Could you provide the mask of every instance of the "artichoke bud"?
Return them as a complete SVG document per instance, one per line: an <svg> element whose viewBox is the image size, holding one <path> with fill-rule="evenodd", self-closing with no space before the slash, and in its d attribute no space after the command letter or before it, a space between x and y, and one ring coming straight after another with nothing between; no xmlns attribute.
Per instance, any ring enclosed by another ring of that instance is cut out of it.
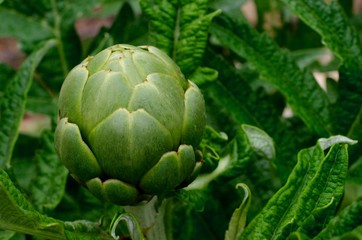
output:
<svg viewBox="0 0 362 240"><path fill-rule="evenodd" d="M184 77L179 68L167 55L157 48L149 46L137 47L123 44L119 44L108 48L85 60L71 70L64 82L59 95L59 121L55 134L55 146L60 159L76 180L89 189L96 197L120 205L133 205L154 195L164 194L185 185L194 173L200 159L197 148L201 141L205 124L205 106L203 96L195 84Z"/></svg>

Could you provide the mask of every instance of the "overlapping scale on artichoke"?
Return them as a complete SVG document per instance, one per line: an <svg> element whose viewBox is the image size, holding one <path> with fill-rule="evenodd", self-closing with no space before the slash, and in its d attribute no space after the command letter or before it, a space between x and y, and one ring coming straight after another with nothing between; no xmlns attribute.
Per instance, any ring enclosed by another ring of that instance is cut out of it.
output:
<svg viewBox="0 0 362 240"><path fill-rule="evenodd" d="M93 57L89 57L71 71L64 82L59 97L59 116L60 120L55 133L55 146L61 160L76 180L85 186L97 197L121 205L134 204L150 196L165 193L174 189L184 182L193 172L198 158L195 151L201 140L205 123L205 110L203 97L195 84L185 79L178 66L165 54L157 48L149 46L136 47L129 45L119 44L105 49Z"/></svg>

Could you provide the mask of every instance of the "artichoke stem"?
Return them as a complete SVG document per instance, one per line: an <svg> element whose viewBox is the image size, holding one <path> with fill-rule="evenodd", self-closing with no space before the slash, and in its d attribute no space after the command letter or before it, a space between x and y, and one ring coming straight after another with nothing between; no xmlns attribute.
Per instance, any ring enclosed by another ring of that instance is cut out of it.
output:
<svg viewBox="0 0 362 240"><path fill-rule="evenodd" d="M142 204L134 206L124 206L125 211L132 214L136 217L139 222L140 226L143 230L147 240L167 240L165 229L164 217L165 215L165 207L164 200L161 205L156 195L150 201L145 204Z"/></svg>

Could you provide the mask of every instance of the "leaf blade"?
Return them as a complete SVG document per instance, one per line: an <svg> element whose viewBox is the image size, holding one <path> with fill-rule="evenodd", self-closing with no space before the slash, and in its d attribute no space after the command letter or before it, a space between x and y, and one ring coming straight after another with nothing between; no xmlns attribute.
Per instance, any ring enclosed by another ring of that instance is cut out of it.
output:
<svg viewBox="0 0 362 240"><path fill-rule="evenodd" d="M312 223L316 223L313 216L319 217L327 214L331 211L334 211L343 193L344 183L347 173L348 159L346 143L342 142L334 141L332 136L330 142L335 142L326 157L322 148L318 142L316 146L300 151L298 155L298 162L290 175L287 182L272 198L263 209L244 230L241 239L286 239L290 233L299 229L303 230L308 234L312 234L314 226L308 225L308 220L312 220ZM334 193L332 185L336 182L337 191ZM333 177L329 178L329 172L333 172ZM317 224L317 228L320 228L320 224ZM328 216L324 219L329 220ZM322 208L326 206L331 208Z"/></svg>
<svg viewBox="0 0 362 240"><path fill-rule="evenodd" d="M214 12L207 14L207 7L208 1L206 0L189 1L185 0L180 1L162 0L153 1L149 0L142 0L140 3L145 15L149 18L150 38L151 43L164 51L175 60L175 61L180 67L183 73L187 76L193 73L200 64L206 45L208 33L208 28L213 18L221 12L218 10Z"/></svg>
<svg viewBox="0 0 362 240"><path fill-rule="evenodd" d="M229 223L229 226L225 234L225 240L232 240L239 239L242 232L243 231L246 224L246 220L247 214L251 201L251 193L247 185L240 183L242 184L237 184L236 189L241 188L244 192L244 197L241 204L240 205L233 213Z"/></svg>
<svg viewBox="0 0 362 240"><path fill-rule="evenodd" d="M55 45L55 40L49 40L27 58L13 79L8 85L4 93L4 98L1 103L0 108L0 163L1 168L10 168L10 160L12 155L12 151L18 135L18 127L25 110L26 98L32 82L32 76L36 67L49 49Z"/></svg>
<svg viewBox="0 0 362 240"><path fill-rule="evenodd" d="M263 79L277 86L283 94L294 111L305 123L309 127L322 136L328 136L330 132L329 120L329 109L328 111L329 101L327 96L319 86L310 71L299 69L296 63L288 53L281 50L268 36L259 34L245 21L239 22L234 22L224 14L222 17L215 18L215 22L211 25L211 31L223 45L229 48L239 56L246 59L257 70Z"/></svg>

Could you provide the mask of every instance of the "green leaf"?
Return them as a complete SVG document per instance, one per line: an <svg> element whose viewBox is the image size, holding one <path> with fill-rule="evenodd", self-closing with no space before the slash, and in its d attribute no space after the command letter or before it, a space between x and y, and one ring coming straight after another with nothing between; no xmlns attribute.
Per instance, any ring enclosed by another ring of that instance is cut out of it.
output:
<svg viewBox="0 0 362 240"><path fill-rule="evenodd" d="M338 215L333 218L328 224L315 238L316 239L325 240L333 238L331 237L341 236L351 231L361 225L362 225L362 214L361 216L362 208L362 198L359 198L347 207Z"/></svg>
<svg viewBox="0 0 362 240"><path fill-rule="evenodd" d="M0 26L0 37L11 36L16 37L17 39L27 43L48 39L52 36L52 31L49 25L41 22L37 19L31 16L24 15L23 13L15 11L14 9L9 9L4 6L0 6L0 18L2 19L2 23ZM23 5L20 2L19 5ZM11 2L10 0L6 2Z"/></svg>
<svg viewBox="0 0 362 240"><path fill-rule="evenodd" d="M243 231L246 224L246 220L247 214L251 201L251 193L247 185L240 183L242 184L237 184L236 188L242 188L244 192L244 197L241 204L240 205L234 212L231 218L229 223L229 227L225 234L225 240L235 240L240 239L240 236Z"/></svg>
<svg viewBox="0 0 362 240"><path fill-rule="evenodd" d="M54 132L46 132L43 136L43 148L37 151L35 158L37 166L36 170L37 172L35 179L33 179L31 186L31 194L33 198L33 203L37 210L41 212L52 210L58 205L62 198L64 193L66 181L68 175L68 171L60 161L55 151L54 146Z"/></svg>
<svg viewBox="0 0 362 240"><path fill-rule="evenodd" d="M0 210L1 213L0 218L0 229L5 229L39 236L50 239L65 239L62 233L62 226L59 222L55 220L40 214L34 210L34 209L17 188L13 184L5 172L0 168L0 203L1 201Z"/></svg>
<svg viewBox="0 0 362 240"><path fill-rule="evenodd" d="M211 25L211 32L215 35L222 45L229 48L239 56L246 59L251 66L257 70L261 78L277 86L285 97L295 113L304 121L307 126L321 135L329 135L330 129L328 118L329 114L328 108L329 102L327 95L318 85L310 71L300 69L290 54L282 50L265 34L259 34L245 21L235 22L224 15L215 19L215 23Z"/></svg>
<svg viewBox="0 0 362 240"><path fill-rule="evenodd" d="M287 182L272 198L262 210L245 229L242 235L241 239L285 239L292 231L299 230L307 235L312 234L321 229L326 220L328 221L335 210L343 193L348 164L347 145L351 140L342 138L340 136L319 140L316 146L300 151L298 155L298 162L289 177ZM333 144L327 155L324 154L324 148Z"/></svg>
<svg viewBox="0 0 362 240"><path fill-rule="evenodd" d="M25 197L14 185L4 170L0 169L0 229L4 229L23 233L32 235L46 239L63 240L67 239L88 240L94 239L101 240L112 240L111 236L107 233L96 223L86 221L64 222L57 220L41 214L35 210L33 206L29 203Z"/></svg>
<svg viewBox="0 0 362 240"><path fill-rule="evenodd" d="M357 31L350 25L349 20L344 11L337 0L326 1L318 0L281 0L285 3L305 22L312 28L321 35L324 44L334 52L339 57L343 60L351 61L352 60L358 62L361 67L362 61L362 53L359 42Z"/></svg>
<svg viewBox="0 0 362 240"><path fill-rule="evenodd" d="M18 135L18 128L24 113L27 95L28 92L32 83L32 79L35 69L43 57L48 51L52 47L55 45L54 40L49 40L29 56L22 65L13 79L8 85L4 93L4 98L1 103L0 108L0 168L9 168L13 149Z"/></svg>
<svg viewBox="0 0 362 240"><path fill-rule="evenodd" d="M275 159L275 151L273 139L265 132L262 130L253 126L252 126L244 124L243 123L242 128L247 135L250 142L253 147L254 152L259 155L264 157L266 159L271 161Z"/></svg>
<svg viewBox="0 0 362 240"><path fill-rule="evenodd" d="M141 0L141 6L144 12L150 21L149 25L150 31L150 43L163 50L170 56L171 56L180 67L183 73L187 76L193 72L200 64L207 41L209 25L214 17L221 12L217 11L207 14L207 8L208 0L199 0L195 1L183 0L179 1L163 0L152 1L150 0Z"/></svg>

